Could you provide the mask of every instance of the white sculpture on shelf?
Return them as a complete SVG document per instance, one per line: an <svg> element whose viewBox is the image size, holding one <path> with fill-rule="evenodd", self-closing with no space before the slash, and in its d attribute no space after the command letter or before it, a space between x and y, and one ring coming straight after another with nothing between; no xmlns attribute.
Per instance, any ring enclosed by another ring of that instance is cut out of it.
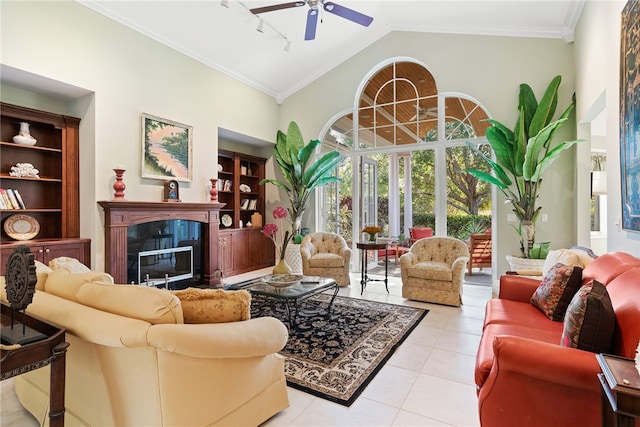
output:
<svg viewBox="0 0 640 427"><path fill-rule="evenodd" d="M30 133L29 123L25 122L20 122L20 127L19 134L13 137L13 141L18 144L29 145L35 145L37 141Z"/></svg>
<svg viewBox="0 0 640 427"><path fill-rule="evenodd" d="M39 178L39 170L34 167L31 163L17 163L16 165L11 167L10 176L19 177L26 177Z"/></svg>

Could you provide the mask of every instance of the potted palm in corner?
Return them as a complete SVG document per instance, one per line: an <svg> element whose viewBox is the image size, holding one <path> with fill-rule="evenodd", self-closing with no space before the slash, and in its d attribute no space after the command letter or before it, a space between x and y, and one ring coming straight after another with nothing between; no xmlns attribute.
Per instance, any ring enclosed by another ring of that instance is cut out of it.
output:
<svg viewBox="0 0 640 427"><path fill-rule="evenodd" d="M292 229L284 245L285 247L289 239L293 239L293 244L299 245L302 239L301 230L302 217L308 206L309 199L314 190L329 183L339 181L334 172L344 158L335 150L326 153L316 159L315 151L320 142L319 140L310 140L306 145L296 121L290 121L286 134L278 129L274 153L274 157L284 177L284 182L273 179L262 179L259 184L271 183L286 192L289 200L288 211ZM289 251L296 251L296 247L289 245ZM297 250L297 256L300 257L298 245Z"/></svg>
<svg viewBox="0 0 640 427"><path fill-rule="evenodd" d="M486 137L495 155L495 161L485 155L473 145L468 143L469 147L485 160L494 174L479 170L467 170L463 171L496 186L511 204L515 215L519 222L518 233L520 237L521 258L532 258L532 249L535 243L535 223L543 207L537 205L544 171L558 158L560 154L581 140L575 140L562 142L552 147L551 142L555 133L568 118L575 104L575 94L571 103L557 120L552 120L556 110L559 86L561 81L561 76L556 76L551 81L539 103L531 87L523 82L520 86L518 109L519 115L513 130L493 119L487 119L492 125L486 132Z"/></svg>

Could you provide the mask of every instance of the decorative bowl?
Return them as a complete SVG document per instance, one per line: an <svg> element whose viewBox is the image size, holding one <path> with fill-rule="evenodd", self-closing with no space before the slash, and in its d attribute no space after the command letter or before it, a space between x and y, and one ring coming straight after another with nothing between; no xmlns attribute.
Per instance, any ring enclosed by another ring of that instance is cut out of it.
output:
<svg viewBox="0 0 640 427"><path fill-rule="evenodd" d="M17 135L13 137L13 142L18 144L27 145L36 145L37 141L36 139L30 136L27 136Z"/></svg>
<svg viewBox="0 0 640 427"><path fill-rule="evenodd" d="M272 274L262 278L262 281L269 285L276 287L287 287L299 282L303 279L304 275L292 274Z"/></svg>

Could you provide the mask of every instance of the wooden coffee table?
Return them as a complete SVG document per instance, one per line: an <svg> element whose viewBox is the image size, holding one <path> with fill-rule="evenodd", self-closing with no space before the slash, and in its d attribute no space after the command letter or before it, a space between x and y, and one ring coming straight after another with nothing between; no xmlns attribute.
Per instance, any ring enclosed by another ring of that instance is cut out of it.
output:
<svg viewBox="0 0 640 427"><path fill-rule="evenodd" d="M273 286L262 281L262 278L257 278L224 287L229 290L247 290L252 294L264 296L277 302L284 302L287 312L290 328L294 327L294 321L298 313L298 303L320 293L333 289L333 295L327 307L327 312L329 313L339 289L338 285L333 278L309 277L305 276L301 281L286 287L279 287Z"/></svg>

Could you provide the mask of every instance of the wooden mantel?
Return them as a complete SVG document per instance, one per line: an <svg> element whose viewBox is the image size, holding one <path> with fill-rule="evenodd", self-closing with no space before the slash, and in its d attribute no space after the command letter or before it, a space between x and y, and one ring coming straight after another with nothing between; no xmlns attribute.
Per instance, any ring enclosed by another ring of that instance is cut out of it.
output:
<svg viewBox="0 0 640 427"><path fill-rule="evenodd" d="M218 267L218 248L219 210L225 205L220 203L150 202L108 201L98 201L105 213L105 267L107 272L113 276L116 283L122 284L127 283L127 228L132 225L164 220L189 220L203 223L202 230L204 261L204 284L210 287L220 286L220 279L215 274Z"/></svg>

